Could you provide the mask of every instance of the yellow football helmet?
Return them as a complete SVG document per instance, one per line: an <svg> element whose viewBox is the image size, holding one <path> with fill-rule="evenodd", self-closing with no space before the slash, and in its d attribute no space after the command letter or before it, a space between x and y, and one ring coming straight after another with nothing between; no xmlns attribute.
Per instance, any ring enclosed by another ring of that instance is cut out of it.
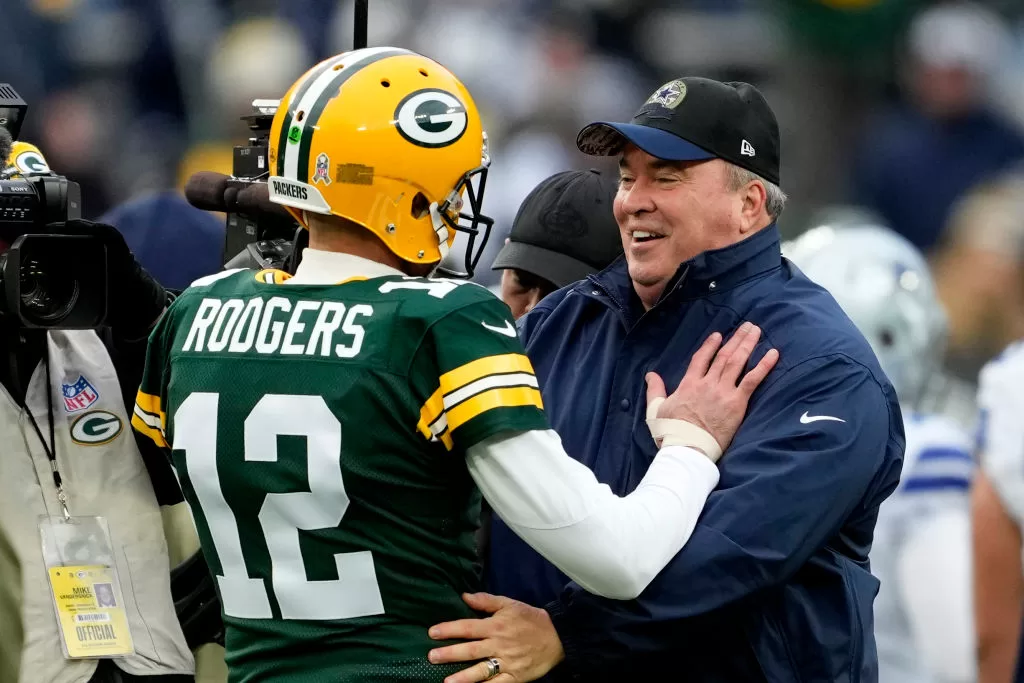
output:
<svg viewBox="0 0 1024 683"><path fill-rule="evenodd" d="M494 222L480 212L489 161L480 115L467 89L449 70L432 60L408 50L384 47L351 51L325 60L305 73L285 94L274 116L269 143L269 196L305 225L302 211L339 216L371 230L397 257L415 264L438 264L446 256L458 230L469 234L464 272L445 272L452 275L470 277ZM463 193L470 209L463 213Z"/></svg>
<svg viewBox="0 0 1024 683"><path fill-rule="evenodd" d="M14 141L6 164L2 169L3 177L47 175L52 173L44 157L38 147L30 143L19 141Z"/></svg>

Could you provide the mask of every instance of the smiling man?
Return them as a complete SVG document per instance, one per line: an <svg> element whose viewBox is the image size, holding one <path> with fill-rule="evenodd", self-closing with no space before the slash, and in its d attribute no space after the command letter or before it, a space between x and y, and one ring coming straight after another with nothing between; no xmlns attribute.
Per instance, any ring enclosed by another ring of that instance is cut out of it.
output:
<svg viewBox="0 0 1024 683"><path fill-rule="evenodd" d="M471 642L434 650L433 662L492 657L500 663L500 683L532 680L560 661L552 676L591 681L653 680L665 676L695 682L740 681L878 681L871 605L879 584L869 571L868 559L878 507L898 483L904 447L902 420L894 391L868 345L831 296L782 258L776 220L786 200L779 184L779 137L775 117L762 95L749 84L682 77L654 92L629 123L594 123L583 129L576 142L586 154L619 156L620 181L613 207L626 255L600 273L546 298L520 321L521 333L542 388L548 415L569 454L588 465L615 492L629 491L644 475L657 449L645 426L643 373L654 370L673 388L683 375L686 361L710 333L727 334L748 320L764 330L753 363L770 347L780 350L780 362L750 400L747 415L722 460L720 486L713 492L688 544L636 600L615 602L587 594L529 548L498 519L492 530L489 562L490 590L508 597L467 596L468 603L494 616L439 625L430 633L437 638L469 638ZM479 681L478 668L448 678L448 683Z"/></svg>

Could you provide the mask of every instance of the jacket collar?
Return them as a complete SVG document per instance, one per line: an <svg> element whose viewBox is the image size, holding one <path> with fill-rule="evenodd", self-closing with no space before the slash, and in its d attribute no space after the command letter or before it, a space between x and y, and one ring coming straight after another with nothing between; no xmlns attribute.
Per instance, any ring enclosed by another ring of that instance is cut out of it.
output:
<svg viewBox="0 0 1024 683"><path fill-rule="evenodd" d="M676 276L686 273L682 288L687 297L700 295L708 291L722 291L727 290L757 275L780 266L782 257L779 232L774 222L740 242L720 249L703 252L682 265ZM672 291L670 286L665 292Z"/></svg>
<svg viewBox="0 0 1024 683"><path fill-rule="evenodd" d="M777 226L773 223L741 241L720 249L706 251L681 264L658 303L671 296L681 296L687 299L728 290L756 275L781 266L781 253L780 236ZM600 286L626 312L640 305L629 275L625 257L621 256L601 272L588 277L589 282Z"/></svg>

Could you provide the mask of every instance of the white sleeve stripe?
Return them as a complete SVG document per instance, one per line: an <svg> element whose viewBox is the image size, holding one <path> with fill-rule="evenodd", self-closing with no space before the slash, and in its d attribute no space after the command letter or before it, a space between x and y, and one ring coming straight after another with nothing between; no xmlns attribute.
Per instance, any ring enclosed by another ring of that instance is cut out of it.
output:
<svg viewBox="0 0 1024 683"><path fill-rule="evenodd" d="M136 405L134 409L134 414L138 417L148 426L163 432L161 420L157 417L145 412L140 406Z"/></svg>
<svg viewBox="0 0 1024 683"><path fill-rule="evenodd" d="M443 401L445 410L449 410L456 405L482 392L493 388L527 386L538 389L538 383L536 377L531 373L520 372L507 374L491 375L472 382L444 396Z"/></svg>
<svg viewBox="0 0 1024 683"><path fill-rule="evenodd" d="M442 412L440 415L429 427L435 439L445 432L448 428L448 425L446 413Z"/></svg>

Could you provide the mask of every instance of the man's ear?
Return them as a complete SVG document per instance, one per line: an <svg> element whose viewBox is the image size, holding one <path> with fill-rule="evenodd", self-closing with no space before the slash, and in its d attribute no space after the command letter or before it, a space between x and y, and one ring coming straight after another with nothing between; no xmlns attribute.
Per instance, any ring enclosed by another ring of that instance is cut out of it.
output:
<svg viewBox="0 0 1024 683"><path fill-rule="evenodd" d="M759 180L751 180L742 191L741 222L740 230L743 235L764 226L764 221L767 216L766 206L767 198L767 192L763 183Z"/></svg>
<svg viewBox="0 0 1024 683"><path fill-rule="evenodd" d="M529 313L544 297L541 287L533 287L528 292L528 297L524 313Z"/></svg>

